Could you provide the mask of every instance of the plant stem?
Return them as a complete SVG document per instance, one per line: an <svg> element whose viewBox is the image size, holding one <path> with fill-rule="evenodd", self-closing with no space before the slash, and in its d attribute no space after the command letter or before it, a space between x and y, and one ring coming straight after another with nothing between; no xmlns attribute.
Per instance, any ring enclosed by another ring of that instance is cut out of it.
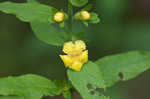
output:
<svg viewBox="0 0 150 99"><path fill-rule="evenodd" d="M72 29L73 17L72 18L73 14L73 9L72 5L69 1L69 0L68 1L68 30L69 34L68 32L69 36L69 39L72 40L72 34L73 36Z"/></svg>

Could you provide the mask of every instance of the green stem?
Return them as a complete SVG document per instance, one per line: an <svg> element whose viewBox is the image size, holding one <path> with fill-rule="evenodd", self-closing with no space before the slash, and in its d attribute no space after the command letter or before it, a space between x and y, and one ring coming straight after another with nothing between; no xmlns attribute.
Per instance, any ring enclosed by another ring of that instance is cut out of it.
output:
<svg viewBox="0 0 150 99"><path fill-rule="evenodd" d="M73 36L72 30L73 16L73 9L72 5L69 1L69 0L68 1L68 29L69 35L69 39L72 40L72 34Z"/></svg>

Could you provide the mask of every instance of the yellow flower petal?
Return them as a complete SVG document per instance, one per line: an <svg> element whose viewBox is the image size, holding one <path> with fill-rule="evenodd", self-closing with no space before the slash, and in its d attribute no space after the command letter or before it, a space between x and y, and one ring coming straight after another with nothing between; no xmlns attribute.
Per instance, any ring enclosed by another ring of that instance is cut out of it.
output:
<svg viewBox="0 0 150 99"><path fill-rule="evenodd" d="M66 67L67 67L71 66L73 62L72 58L67 55L60 55L60 56L64 63Z"/></svg>
<svg viewBox="0 0 150 99"><path fill-rule="evenodd" d="M81 62L77 61L76 60L70 68L78 72L81 70L83 64Z"/></svg>
<svg viewBox="0 0 150 99"><path fill-rule="evenodd" d="M87 50L83 52L82 53L80 56L80 61L84 63L88 61L88 50Z"/></svg>
<svg viewBox="0 0 150 99"><path fill-rule="evenodd" d="M88 50L84 50L86 49L86 46L84 42L80 40L77 40L77 42L76 40L74 44L72 41L68 42L65 43L63 49L64 53L68 54L66 55L60 55L60 56L64 63L66 67L68 67L74 70L74 71L78 71L78 73L81 69L84 63L88 61Z"/></svg>
<svg viewBox="0 0 150 99"><path fill-rule="evenodd" d="M73 52L75 48L75 46L72 42L71 40L70 42L66 42L64 45L63 49L64 53L68 54Z"/></svg>
<svg viewBox="0 0 150 99"><path fill-rule="evenodd" d="M75 47L76 51L82 51L86 49L86 45L85 44L82 40L78 40L76 41L75 42Z"/></svg>

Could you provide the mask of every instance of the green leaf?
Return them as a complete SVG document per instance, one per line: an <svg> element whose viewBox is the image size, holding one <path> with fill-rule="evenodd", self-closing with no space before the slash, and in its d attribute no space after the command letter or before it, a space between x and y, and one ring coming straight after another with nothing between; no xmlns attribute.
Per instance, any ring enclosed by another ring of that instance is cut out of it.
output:
<svg viewBox="0 0 150 99"><path fill-rule="evenodd" d="M31 3L18 3L8 2L0 3L0 11L4 11L3 12L16 15L17 17L23 21L27 22L31 22L31 25L33 30L38 38L48 44L57 45L62 45L67 38L66 34L62 29L58 29L50 24L50 23L54 23L53 17L54 13L56 13L57 10L55 8L38 3L37 3L32 0L28 0L28 2L33 2Z"/></svg>
<svg viewBox="0 0 150 99"><path fill-rule="evenodd" d="M83 6L88 3L88 0L69 0L71 4L77 7L79 7Z"/></svg>
<svg viewBox="0 0 150 99"><path fill-rule="evenodd" d="M112 99L130 99L131 97L130 96L126 94L125 89L127 91L129 87L128 88L129 84L124 83L120 83L113 86L114 87L107 88L106 94L110 96L111 98Z"/></svg>
<svg viewBox="0 0 150 99"><path fill-rule="evenodd" d="M54 12L55 14L57 10L55 8L48 6L38 3L20 3L6 2L2 2L4 3L0 3L0 11L2 11L9 14L13 14L17 16L16 17L23 21L28 22L34 21L43 22L48 22L48 21L52 23L54 22L53 19Z"/></svg>
<svg viewBox="0 0 150 99"><path fill-rule="evenodd" d="M110 98L103 95L105 95L104 92L105 88L104 81L98 66L92 62L89 62L85 64L84 65L81 71L80 72L76 72L69 69L67 72L69 79L72 83L73 85L81 95L84 99L108 99Z"/></svg>
<svg viewBox="0 0 150 99"><path fill-rule="evenodd" d="M10 95L16 95L22 97L24 97L24 99L39 99L43 96L52 96L59 95L61 92L59 88L57 88L55 84L49 80L43 77L35 75L23 75L25 76L15 77L1 78L0 81L0 95L5 95L3 96Z"/></svg>
<svg viewBox="0 0 150 99"><path fill-rule="evenodd" d="M95 62L95 63L100 66L99 67L102 72L103 76L106 86L110 87L111 86L117 82L122 80L124 81L134 78L143 72L149 69L150 69L150 52L138 51L131 51L131 52L120 54L115 55L111 56L107 56Z"/></svg>
<svg viewBox="0 0 150 99"><path fill-rule="evenodd" d="M38 38L42 41L48 44L59 46L63 45L63 44L67 39L68 37L66 32L63 31L65 30L58 28L57 28L49 23L32 22L31 21L31 25L32 29L37 37Z"/></svg>
<svg viewBox="0 0 150 99"><path fill-rule="evenodd" d="M91 23L95 24L100 22L100 18L99 18L97 13L92 12L91 15L91 19L90 17L89 23Z"/></svg>

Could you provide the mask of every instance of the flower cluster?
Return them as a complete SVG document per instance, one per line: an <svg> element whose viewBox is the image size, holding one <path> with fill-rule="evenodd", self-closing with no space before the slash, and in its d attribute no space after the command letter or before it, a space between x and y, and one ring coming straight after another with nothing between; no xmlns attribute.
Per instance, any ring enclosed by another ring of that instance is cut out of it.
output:
<svg viewBox="0 0 150 99"><path fill-rule="evenodd" d="M79 72L81 69L84 63L88 61L88 50L86 50L86 46L84 42L80 40L75 41L74 43L71 41L65 43L63 48L63 52L67 54L68 55L60 55L60 56L64 63L66 67L67 67L74 70Z"/></svg>

